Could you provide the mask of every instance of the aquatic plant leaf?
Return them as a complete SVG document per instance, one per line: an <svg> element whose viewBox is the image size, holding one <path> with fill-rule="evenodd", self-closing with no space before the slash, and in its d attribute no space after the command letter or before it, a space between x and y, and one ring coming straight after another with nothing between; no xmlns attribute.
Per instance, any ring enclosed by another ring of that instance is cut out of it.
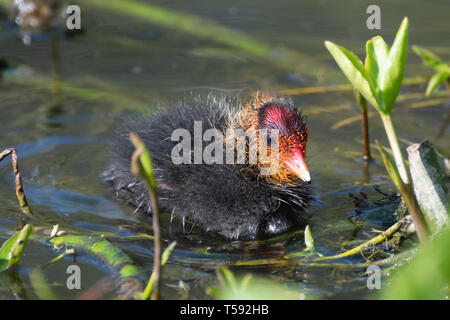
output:
<svg viewBox="0 0 450 320"><path fill-rule="evenodd" d="M399 93L403 78L406 61L408 38L408 18L405 17L396 35L394 42L384 63L380 68L380 72L378 85L380 92L381 111L385 114L390 114L394 105L396 99Z"/></svg>
<svg viewBox="0 0 450 320"><path fill-rule="evenodd" d="M144 142L136 135L130 132L130 139L137 150L134 152L131 164L133 174L138 176L145 180L150 188L156 193L157 188L156 184L156 180L154 176L153 169L152 161L149 153Z"/></svg>
<svg viewBox="0 0 450 320"><path fill-rule="evenodd" d="M219 272L222 277L223 281L221 281L223 285L229 286L231 288L235 290L238 288L237 282L235 277L233 273L231 270L225 267L223 267L219 269Z"/></svg>
<svg viewBox="0 0 450 320"><path fill-rule="evenodd" d="M227 268L223 267L218 270L218 276L221 283L221 287L209 287L207 291L212 296L217 299L223 299L227 300L231 299L256 300L297 300L305 297L299 290L291 289L279 282L267 279L253 277L250 273L241 278L237 278L232 271Z"/></svg>
<svg viewBox="0 0 450 320"><path fill-rule="evenodd" d="M386 169L391 179L394 183L398 190L404 189L404 185L397 167L381 145L379 143L376 139L376 143Z"/></svg>
<svg viewBox="0 0 450 320"><path fill-rule="evenodd" d="M380 233L375 237L369 240L358 246L345 251L345 252L332 256L323 256L313 259L316 261L320 261L338 259L348 257L356 254L360 254L364 250L367 248L381 243L393 235L402 227L407 223L407 219L401 219L386 230Z"/></svg>
<svg viewBox="0 0 450 320"><path fill-rule="evenodd" d="M42 300L57 300L58 298L53 291L40 267L35 267L30 273L29 277L31 285L33 288L35 293L41 301Z"/></svg>
<svg viewBox="0 0 450 320"><path fill-rule="evenodd" d="M430 243L423 247L419 251L409 264L398 269L394 273L390 282L391 286L382 288L382 292L379 298L384 299L418 300L433 299L444 299L448 292L448 286L450 282L450 228L448 227L433 238ZM388 284L388 281L383 282Z"/></svg>
<svg viewBox="0 0 450 320"><path fill-rule="evenodd" d="M375 85L379 81L380 69L385 64L386 58L387 60L389 50L388 46L381 36L377 36L367 41L366 46L366 54L365 67L368 71Z"/></svg>
<svg viewBox="0 0 450 320"><path fill-rule="evenodd" d="M370 75L359 59L355 54L340 46L328 41L325 41L325 45L335 60L338 65L351 83L364 97L371 104L379 110L379 105L376 99L376 90Z"/></svg>
<svg viewBox="0 0 450 320"><path fill-rule="evenodd" d="M163 251L161 259L161 271L169 259L171 255L174 250L177 243L174 241ZM144 291L141 296L142 299L149 299L151 295L153 290L154 274L155 273L152 273Z"/></svg>
<svg viewBox="0 0 450 320"><path fill-rule="evenodd" d="M450 66L444 62L436 55L429 50L425 48L416 45L412 47L412 48L415 53L421 57L424 64L434 69L438 72L446 71L450 71Z"/></svg>
<svg viewBox="0 0 450 320"><path fill-rule="evenodd" d="M28 240L32 233L33 229L32 225L26 224L22 229L7 240L3 244L0 249L0 272L5 270L9 268L13 265L17 263L20 259L26 246Z"/></svg>
<svg viewBox="0 0 450 320"><path fill-rule="evenodd" d="M436 73L431 77L426 89L425 95L427 96L431 96L432 94L436 92L440 85L450 77L450 71L446 70L444 71L438 72Z"/></svg>
<svg viewBox="0 0 450 320"><path fill-rule="evenodd" d="M314 244L314 240L308 224L305 229L304 238L305 243L307 250L311 251L314 250L315 245Z"/></svg>
<svg viewBox="0 0 450 320"><path fill-rule="evenodd" d="M134 261L124 252L118 247L113 244L109 241L103 238L95 236L75 236L61 236L51 239L50 242L60 245L65 245L84 250L93 254L117 270L121 278L137 276L140 275L140 271L137 266L134 265Z"/></svg>

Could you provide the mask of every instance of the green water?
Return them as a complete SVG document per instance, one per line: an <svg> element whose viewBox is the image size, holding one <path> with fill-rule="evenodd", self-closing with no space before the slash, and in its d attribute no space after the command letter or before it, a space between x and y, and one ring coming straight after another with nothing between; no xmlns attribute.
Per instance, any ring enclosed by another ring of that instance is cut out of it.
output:
<svg viewBox="0 0 450 320"><path fill-rule="evenodd" d="M380 33L390 44L403 16L410 17L410 43L424 46L449 61L450 33L448 22L449 3L442 1L380 1L382 30L368 30L365 26L369 1L180 1L140 1L153 6L149 11L120 10L100 1L80 1L83 34L59 40L62 88L62 105L54 108L52 58L49 39L35 39L30 46L25 46L14 28L7 24L3 15L0 31L0 58L7 59L9 66L0 82L0 151L9 146L17 149L26 193L36 216L30 221L35 225L49 227L58 223L62 229L90 232L110 232L126 236L146 231L132 209L115 200L108 185L103 182L101 174L106 168L110 154L107 143L118 121L124 114L152 112L157 106L168 106L192 91L204 93L212 90L245 96L258 90L276 93L286 89L347 83L323 45L323 40L330 40L363 55L365 40ZM359 120L340 126L341 121L358 116L359 109L350 91L290 95L307 117L309 127L308 162L317 199L311 207L311 228L318 251L328 255L342 252L341 243L346 240L365 240L373 236L371 229L385 229L390 222L383 218L368 218L359 230L348 220L354 207L350 193L366 192L372 201L381 198L371 187L378 184L385 192L394 190L375 149L371 148L375 158L368 177L362 170L360 124ZM184 236L169 229L165 222L163 233L165 239L176 239L179 243L163 274L163 298L176 299L184 294L175 287L181 279L190 287L189 299L209 298L204 289L216 283L215 266L235 261L277 257L303 248L303 234L299 232L268 243L229 242L208 237L200 231ZM351 265L365 260L360 256L338 261L350 267L300 265L294 260L282 265L245 266L232 268L238 275L247 272L278 279L306 293L325 298L362 298L372 293L365 287L364 268ZM420 107L425 84L404 86L401 93L405 99L396 105L393 118L402 145L429 139L446 156L450 155L449 130L439 139L434 138L450 106L444 95L437 96L435 103ZM66 268L74 261L68 257L44 269L44 275L59 298L73 299L103 278L114 278L114 272L95 257L79 252L76 263L82 269L82 290L68 290ZM44 240L32 237L18 266L0 276L0 299L13 299L17 296L8 284L11 279L22 285L29 298L37 298L29 279L29 273L35 266L48 262L59 254ZM14 193L13 177L8 158L0 162L0 242L5 241L17 226L18 203ZM151 272L153 260L152 241L111 240L135 260L144 272L143 283ZM433 73L409 50L406 77L429 76ZM373 114L370 119L371 140L378 139L387 146L387 140L377 115ZM114 289L103 297L115 297Z"/></svg>

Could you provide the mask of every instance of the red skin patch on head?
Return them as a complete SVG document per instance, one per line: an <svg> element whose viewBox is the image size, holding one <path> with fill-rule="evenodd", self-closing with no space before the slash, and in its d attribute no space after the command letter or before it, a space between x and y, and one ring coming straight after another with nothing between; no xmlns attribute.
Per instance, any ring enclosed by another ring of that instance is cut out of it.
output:
<svg viewBox="0 0 450 320"><path fill-rule="evenodd" d="M281 105L273 105L266 108L263 112L260 119L263 127L278 129L282 134L289 135L300 128L297 127L302 124L302 121L298 114L289 108L285 106Z"/></svg>
<svg viewBox="0 0 450 320"><path fill-rule="evenodd" d="M304 154L306 150L306 144L308 131L303 121L297 112L286 106L274 104L266 107L265 108L260 115L260 127L269 129L279 129L281 142L280 146L286 154L290 154L296 149L300 148Z"/></svg>

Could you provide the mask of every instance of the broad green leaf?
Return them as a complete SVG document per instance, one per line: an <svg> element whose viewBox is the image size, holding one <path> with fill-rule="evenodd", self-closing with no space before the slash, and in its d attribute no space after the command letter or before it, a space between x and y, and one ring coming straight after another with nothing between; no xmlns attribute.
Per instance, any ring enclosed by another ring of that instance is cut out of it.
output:
<svg viewBox="0 0 450 320"><path fill-rule="evenodd" d="M414 52L422 58L424 64L434 69L438 72L447 71L449 71L449 65L445 63L436 55L429 50L425 48L418 46L414 46L412 47L414 51Z"/></svg>
<svg viewBox="0 0 450 320"><path fill-rule="evenodd" d="M366 51L367 53L365 63L365 67L368 71L372 79L375 84L379 81L380 68L384 65L387 58L389 50L388 46L385 42L382 37L377 36L367 41L366 46Z"/></svg>
<svg viewBox="0 0 450 320"><path fill-rule="evenodd" d="M314 250L314 240L308 224L305 229L305 236L304 234L305 239L304 239L307 250L311 250L310 251Z"/></svg>
<svg viewBox="0 0 450 320"><path fill-rule="evenodd" d="M364 67L362 63L356 55L344 48L329 41L325 41L325 45L335 60L338 65L351 83L364 97L371 104L378 109L379 105L376 99L376 92L375 87L368 72Z"/></svg>
<svg viewBox="0 0 450 320"><path fill-rule="evenodd" d="M425 94L427 95L425 96L430 96L438 89L441 84L448 79L450 75L450 71L443 71L436 73L433 75L428 83Z"/></svg>
<svg viewBox="0 0 450 320"><path fill-rule="evenodd" d="M395 271L391 279L387 279L382 283L393 283L390 285L382 288L381 299L398 299L415 300L438 299L445 299L448 294L450 279L450 228L447 228L432 238L432 241L422 248L412 259L409 263Z"/></svg>
<svg viewBox="0 0 450 320"><path fill-rule="evenodd" d="M24 250L28 240L33 231L33 227L29 224L26 224L22 229L7 240L3 244L0 249L0 272L5 270L9 268L13 265L18 262Z"/></svg>
<svg viewBox="0 0 450 320"><path fill-rule="evenodd" d="M393 44L389 52L388 56L380 70L379 81L378 83L381 95L381 111L385 114L390 114L394 105L396 99L400 90L403 77L406 60L408 37L408 18L405 17L397 33Z"/></svg>

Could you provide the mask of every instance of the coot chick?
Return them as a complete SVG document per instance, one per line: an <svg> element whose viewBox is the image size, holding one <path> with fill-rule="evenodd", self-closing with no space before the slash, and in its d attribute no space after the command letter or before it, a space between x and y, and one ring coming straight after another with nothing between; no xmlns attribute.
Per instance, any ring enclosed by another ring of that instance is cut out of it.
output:
<svg viewBox="0 0 450 320"><path fill-rule="evenodd" d="M152 115L125 121L112 143L113 159L108 173L117 197L146 213L151 214L150 200L144 184L130 172L130 160L134 149L129 139L129 133L134 132L144 141L151 154L158 187L159 207L184 221L189 221L206 231L212 231L232 239L253 239L262 235L282 233L293 226L304 225L308 216L306 208L311 198L309 171L304 160L308 132L304 118L289 99L258 95L249 102L242 105L236 98L217 97L211 94L205 99L192 98L168 110L160 111ZM267 134L255 134L255 140L248 138L240 140L229 134L235 132L249 132L253 130ZM211 134L198 144L198 134L206 133L212 128L214 139ZM258 147L255 157L250 141L255 141ZM211 160L206 157L208 149L215 159ZM191 136L191 140L181 139L184 133ZM183 142L188 146L187 152L181 148ZM262 157L262 150L266 151L266 158ZM200 145L200 155L195 149ZM227 151L232 155L228 160ZM212 153L212 145L217 147ZM258 148L266 145L266 149Z"/></svg>

